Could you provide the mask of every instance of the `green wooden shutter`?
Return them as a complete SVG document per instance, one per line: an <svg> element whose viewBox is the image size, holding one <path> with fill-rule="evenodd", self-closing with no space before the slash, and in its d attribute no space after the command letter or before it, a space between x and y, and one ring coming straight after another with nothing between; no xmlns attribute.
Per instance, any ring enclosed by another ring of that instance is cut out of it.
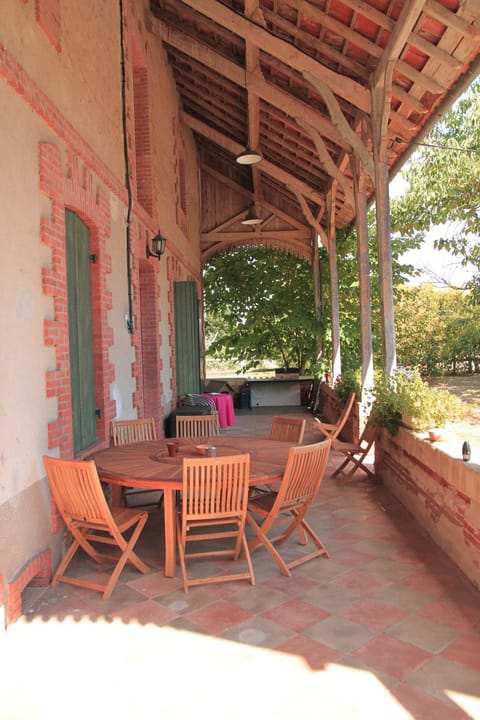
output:
<svg viewBox="0 0 480 720"><path fill-rule="evenodd" d="M96 439L95 397L93 350L92 315L90 265L90 247L89 230L77 215L67 209L66 214L66 248L70 359L74 452L76 453L94 443Z"/></svg>
<svg viewBox="0 0 480 720"><path fill-rule="evenodd" d="M177 394L181 395L187 393L201 393L200 354L199 308L195 282L190 281L174 283L175 336L176 344L176 360Z"/></svg>

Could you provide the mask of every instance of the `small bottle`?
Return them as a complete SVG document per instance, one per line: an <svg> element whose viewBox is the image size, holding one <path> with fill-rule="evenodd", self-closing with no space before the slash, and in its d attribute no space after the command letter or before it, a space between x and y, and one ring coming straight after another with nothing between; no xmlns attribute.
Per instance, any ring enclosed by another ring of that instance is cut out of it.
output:
<svg viewBox="0 0 480 720"><path fill-rule="evenodd" d="M471 455L471 450L470 445L468 441L464 441L462 447L462 455L463 461L467 462L470 461Z"/></svg>

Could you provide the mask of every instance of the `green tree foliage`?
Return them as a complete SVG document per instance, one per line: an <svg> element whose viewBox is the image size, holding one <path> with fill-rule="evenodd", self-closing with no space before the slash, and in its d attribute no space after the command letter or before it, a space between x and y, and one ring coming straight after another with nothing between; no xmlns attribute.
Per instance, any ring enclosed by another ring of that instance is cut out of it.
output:
<svg viewBox="0 0 480 720"><path fill-rule="evenodd" d="M424 373L431 374L479 371L480 361L480 319L471 304L469 294L459 290L439 290L430 285L423 286L403 286L396 292L396 329L397 351L399 363L407 366L422 367Z"/></svg>
<svg viewBox="0 0 480 720"><path fill-rule="evenodd" d="M298 367L301 373L317 371L316 358L316 339L318 334L323 334L322 325L315 319L311 268L308 263L288 253L254 246L218 256L205 266L204 273L207 354L211 357L229 361L238 366L238 372L244 372L258 366L269 360L282 367Z"/></svg>
<svg viewBox="0 0 480 720"><path fill-rule="evenodd" d="M471 284L471 300L478 302L480 281L480 243L478 237L480 233L480 81L476 81L435 127L426 140L424 145L419 148L403 174L408 184L408 190L401 198L392 203L392 228L406 237L421 239L431 227L448 223L449 235L441 236L434 242L438 248L446 248L461 259L462 264L472 263L478 270Z"/></svg>

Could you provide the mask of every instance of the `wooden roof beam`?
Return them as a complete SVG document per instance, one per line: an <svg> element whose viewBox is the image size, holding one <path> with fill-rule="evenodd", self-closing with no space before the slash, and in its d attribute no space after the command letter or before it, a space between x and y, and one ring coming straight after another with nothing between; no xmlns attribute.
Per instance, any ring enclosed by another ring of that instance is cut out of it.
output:
<svg viewBox="0 0 480 720"><path fill-rule="evenodd" d="M274 36L251 20L233 12L222 4L211 0L183 0L185 4L199 12L244 39L254 43L266 53L278 58L301 73L308 71L314 76L322 78L329 86L333 92L347 101L354 106L370 114L371 110L370 94L364 87L350 78L336 73L330 69L322 65L306 54L292 47L289 43Z"/></svg>
<svg viewBox="0 0 480 720"><path fill-rule="evenodd" d="M405 4L402 10L389 39L374 73L372 84L375 87L384 76L388 65L396 63L413 29L425 6L426 0L412 0ZM404 72L404 69L397 68L399 72Z"/></svg>
<svg viewBox="0 0 480 720"><path fill-rule="evenodd" d="M336 99L328 86L317 78L313 77L310 73L304 73L305 79L312 84L323 97L331 115L332 120L342 134L356 152L361 160L365 170L373 179L374 175L374 169L373 160L364 146L346 120Z"/></svg>
<svg viewBox="0 0 480 720"><path fill-rule="evenodd" d="M218 74L243 88L247 87L272 105L277 107L293 117L300 117L317 129L317 131L337 145L346 149L345 142L331 122L306 103L296 98L289 93L276 87L262 78L260 74L250 73L245 74L245 70L183 32L173 28L159 18L153 18L151 26L152 31L159 36L161 40L187 55Z"/></svg>
<svg viewBox="0 0 480 720"><path fill-rule="evenodd" d="M461 35L465 35L476 40L480 35L480 22L476 22L472 24L457 14L450 11L443 5L433 0L426 0L424 10L426 14L438 20L448 28L458 31Z"/></svg>
<svg viewBox="0 0 480 720"><path fill-rule="evenodd" d="M367 19L375 23L384 30L390 33L394 31L395 23L393 19L363 0L342 0L343 4L349 7L357 13ZM424 53L430 57L457 70L462 66L461 62L440 48L424 39L417 32L412 32L408 39L408 44Z"/></svg>

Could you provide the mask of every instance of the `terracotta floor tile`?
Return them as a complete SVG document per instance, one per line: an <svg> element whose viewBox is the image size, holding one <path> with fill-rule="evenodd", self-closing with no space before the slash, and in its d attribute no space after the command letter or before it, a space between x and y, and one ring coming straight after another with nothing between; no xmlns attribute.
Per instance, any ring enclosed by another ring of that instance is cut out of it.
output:
<svg viewBox="0 0 480 720"><path fill-rule="evenodd" d="M323 644L301 636L296 636L277 646L277 650L302 657L308 664L312 670L323 670L327 664L335 662L341 657L340 653Z"/></svg>
<svg viewBox="0 0 480 720"><path fill-rule="evenodd" d="M281 645L294 636L293 632L287 628L267 618L259 616L253 616L248 619L228 629L222 634L223 638L250 645L268 648L276 648Z"/></svg>
<svg viewBox="0 0 480 720"><path fill-rule="evenodd" d="M338 612L348 607L361 598L360 596L353 592L329 583L325 585L321 585L306 592L301 599L311 604L333 613Z"/></svg>
<svg viewBox="0 0 480 720"><path fill-rule="evenodd" d="M195 610L187 615L188 619L211 633L215 635L221 635L229 628L243 622L252 616L251 614L238 606L225 600L218 600L205 607Z"/></svg>
<svg viewBox="0 0 480 720"><path fill-rule="evenodd" d="M359 552L350 548L343 548L335 553L335 561L339 562L346 566L347 568L363 566L367 563L375 559L375 556L367 553Z"/></svg>
<svg viewBox="0 0 480 720"><path fill-rule="evenodd" d="M175 589L183 587L181 578L166 578L162 570L146 575L142 575L134 580L128 582L128 585L149 598L155 597L164 594L170 593Z"/></svg>
<svg viewBox="0 0 480 720"><path fill-rule="evenodd" d="M449 587L448 583L453 581L449 578L443 577L439 577L425 570L419 570L403 578L400 583L404 585L428 594L434 597L440 596L445 594Z"/></svg>
<svg viewBox="0 0 480 720"><path fill-rule="evenodd" d="M289 578L279 574L264 581L264 584L281 592L288 597L293 597L302 596L310 590L319 587L319 582L300 573L296 573L294 582Z"/></svg>
<svg viewBox="0 0 480 720"><path fill-rule="evenodd" d="M400 620L405 616L405 612L399 609L387 604L379 602L372 598L363 598L346 609L341 612L343 616L354 622L359 623L378 632L383 631Z"/></svg>
<svg viewBox="0 0 480 720"><path fill-rule="evenodd" d="M355 652L352 652L352 656L363 662L371 668L380 670L400 680L404 680L410 676L416 669L430 658L431 654L413 645L385 635L380 635L369 642Z"/></svg>
<svg viewBox="0 0 480 720"><path fill-rule="evenodd" d="M337 586L353 592L358 595L369 595L381 588L385 586L388 582L378 575L355 569L334 579L332 583Z"/></svg>
<svg viewBox="0 0 480 720"><path fill-rule="evenodd" d="M459 663L475 671L480 672L480 634L473 635L464 635L453 642L441 653L442 657Z"/></svg>
<svg viewBox="0 0 480 720"><path fill-rule="evenodd" d="M395 552L396 546L394 542L390 541L383 541L379 543L377 538L370 538L364 539L352 545L351 544L351 549L371 556L372 558L377 557L391 557Z"/></svg>
<svg viewBox="0 0 480 720"><path fill-rule="evenodd" d="M177 616L152 600L146 600L142 602L134 604L120 611L116 616L120 619L125 622L135 621L143 625L151 623L157 625L163 625Z"/></svg>
<svg viewBox="0 0 480 720"><path fill-rule="evenodd" d="M342 653L349 653L363 646L371 640L374 636L374 632L362 625L351 621L346 618L335 615L317 623L305 629L302 634L317 642L320 642Z"/></svg>
<svg viewBox="0 0 480 720"><path fill-rule="evenodd" d="M419 615L449 626L460 632L467 632L479 621L479 611L466 605L461 606L448 598L445 597L434 601L419 611Z"/></svg>
<svg viewBox="0 0 480 720"><path fill-rule="evenodd" d="M284 603L264 612L261 613L262 616L272 620L282 626L290 629L298 633L315 623L328 617L330 613L322 609L316 607L299 599L295 599Z"/></svg>
<svg viewBox="0 0 480 720"><path fill-rule="evenodd" d="M449 627L419 616L415 614L411 614L387 630L387 634L400 640L408 642L432 653L438 653L456 638L458 635L457 631Z"/></svg>
<svg viewBox="0 0 480 720"><path fill-rule="evenodd" d="M415 568L415 567L409 564L394 562L388 559L383 558L381 559L374 559L373 561L365 563L363 569L374 574L378 574L392 582L398 582L408 575L411 575Z"/></svg>
<svg viewBox="0 0 480 720"><path fill-rule="evenodd" d="M391 691L393 695L411 715L414 720L466 720L465 713L459 708L438 699L419 689L406 684L401 684Z"/></svg>
<svg viewBox="0 0 480 720"><path fill-rule="evenodd" d="M233 603L251 613L261 613L265 610L276 607L285 602L285 594L269 586L256 586L252 588L250 585L244 584L244 587L233 594L228 596L229 602Z"/></svg>
<svg viewBox="0 0 480 720"><path fill-rule="evenodd" d="M463 703L464 708L471 710L471 718L480 718L480 673L470 669L459 663L448 660L440 656L434 656L408 678L408 684L421 689L443 701L449 700L458 704ZM466 718L470 716L466 713Z"/></svg>
<svg viewBox="0 0 480 720"><path fill-rule="evenodd" d="M170 611L176 614L184 614L207 606L216 601L218 597L213 590L214 586L199 586L190 588L188 594L181 589L174 590L173 592L164 594L154 598L155 601L165 607Z"/></svg>
<svg viewBox="0 0 480 720"><path fill-rule="evenodd" d="M407 612L415 612L429 604L432 600L432 596L427 593L408 587L400 583L392 583L381 588L373 593L372 597L379 602L384 602Z"/></svg>

